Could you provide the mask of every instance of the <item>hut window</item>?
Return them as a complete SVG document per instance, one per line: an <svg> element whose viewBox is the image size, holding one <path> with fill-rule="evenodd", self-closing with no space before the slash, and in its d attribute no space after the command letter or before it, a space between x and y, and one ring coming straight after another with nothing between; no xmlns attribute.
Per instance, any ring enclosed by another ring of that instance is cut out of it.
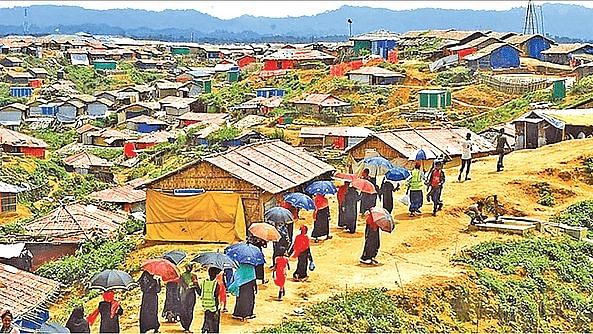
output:
<svg viewBox="0 0 593 334"><path fill-rule="evenodd" d="M1 199L1 204L2 212L14 212L16 211L17 199L17 195L14 193L3 193Z"/></svg>

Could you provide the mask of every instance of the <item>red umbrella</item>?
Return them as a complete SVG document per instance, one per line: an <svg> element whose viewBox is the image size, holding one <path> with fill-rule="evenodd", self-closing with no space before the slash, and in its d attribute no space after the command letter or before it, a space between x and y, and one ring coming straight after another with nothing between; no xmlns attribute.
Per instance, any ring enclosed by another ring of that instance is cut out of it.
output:
<svg viewBox="0 0 593 334"><path fill-rule="evenodd" d="M146 261L142 264L142 268L148 272L154 275L161 277L164 282L174 281L180 278L180 276L177 267L172 263L170 261L163 258L158 259L151 259Z"/></svg>
<svg viewBox="0 0 593 334"><path fill-rule="evenodd" d="M357 179L353 181L352 180L351 186L363 192L371 194L377 193L376 192L375 186L369 181L364 179Z"/></svg>
<svg viewBox="0 0 593 334"><path fill-rule="evenodd" d="M339 179L345 181L351 182L357 179L358 179L357 175L338 172L334 174L334 178Z"/></svg>
<svg viewBox="0 0 593 334"><path fill-rule="evenodd" d="M254 223L249 227L249 231L255 236L266 241L277 241L281 239L281 237L278 231L273 225L265 223Z"/></svg>
<svg viewBox="0 0 593 334"><path fill-rule="evenodd" d="M383 208L379 207L372 207L367 213L368 216L370 214L373 220L381 230L390 233L394 230L394 222L393 218L389 212Z"/></svg>

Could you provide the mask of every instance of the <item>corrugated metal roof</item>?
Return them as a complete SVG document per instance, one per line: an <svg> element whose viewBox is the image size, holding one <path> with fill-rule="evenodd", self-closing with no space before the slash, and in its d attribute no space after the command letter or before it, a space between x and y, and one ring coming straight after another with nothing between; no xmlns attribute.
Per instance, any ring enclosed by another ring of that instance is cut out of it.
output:
<svg viewBox="0 0 593 334"><path fill-rule="evenodd" d="M372 131L364 127L303 127L300 131L299 137L324 136L332 136L355 137L366 137L372 133Z"/></svg>
<svg viewBox="0 0 593 334"><path fill-rule="evenodd" d="M146 200L146 194L145 190L136 189L134 188L138 185L135 183L115 187L108 189L91 193L89 196L92 199L110 203L134 203L141 202Z"/></svg>
<svg viewBox="0 0 593 334"><path fill-rule="evenodd" d="M76 154L70 156L63 159L63 162L67 165L69 165L75 168L79 168L100 167L110 167L114 165L105 159L96 156L85 151L83 151Z"/></svg>
<svg viewBox="0 0 593 334"><path fill-rule="evenodd" d="M2 300L2 309L10 309L15 318L19 318L47 303L50 298L59 290L60 283L8 265L0 264L0 300Z"/></svg>
<svg viewBox="0 0 593 334"><path fill-rule="evenodd" d="M43 141L39 139L14 131L4 128L0 128L0 143L4 145L8 145L18 147L27 147L46 148L47 144Z"/></svg>
<svg viewBox="0 0 593 334"><path fill-rule="evenodd" d="M371 66L367 67L361 67L360 69L348 71L347 74L365 74L379 76L397 76L404 77L405 75L403 74L388 70L387 69L376 66Z"/></svg>
<svg viewBox="0 0 593 334"><path fill-rule="evenodd" d="M315 50L299 49L281 49L263 58L263 60L324 60L335 59L335 57L327 54L320 51Z"/></svg>
<svg viewBox="0 0 593 334"><path fill-rule="evenodd" d="M376 31L363 34L355 36L350 38L350 40L361 40L365 41L367 40L371 41L380 40L396 40L398 39L398 35L396 33L389 31L381 29Z"/></svg>
<svg viewBox="0 0 593 334"><path fill-rule="evenodd" d="M28 190L25 188L13 185L0 181L0 193L18 193Z"/></svg>
<svg viewBox="0 0 593 334"><path fill-rule="evenodd" d="M228 172L237 178L245 181L269 193L276 194L304 184L324 174L335 170L332 166L318 159L301 149L293 147L279 140L261 142L239 147L229 151L204 158L203 161L210 163ZM170 173L164 175L148 183L149 184L176 174L201 162L197 161Z"/></svg>
<svg viewBox="0 0 593 334"><path fill-rule="evenodd" d="M573 43L569 44L560 44L551 46L549 49L540 52L543 54L566 54L577 51L578 50L585 47L591 47L591 45L589 44Z"/></svg>
<svg viewBox="0 0 593 334"><path fill-rule="evenodd" d="M134 117L127 120L125 121L137 124L142 123L150 125L167 125L167 123L149 116L144 115L141 115Z"/></svg>
<svg viewBox="0 0 593 334"><path fill-rule="evenodd" d="M328 94L311 94L300 100L294 101L294 103L299 104L311 104L318 105L323 107L328 106L346 106L350 105L350 104Z"/></svg>
<svg viewBox="0 0 593 334"><path fill-rule="evenodd" d="M29 106L25 105L21 103L15 102L16 103L12 103L0 108L0 111L2 111L6 109L10 109L13 108L21 111L25 111L29 109Z"/></svg>
<svg viewBox="0 0 593 334"><path fill-rule="evenodd" d="M518 45L524 43L529 40L536 37L540 37L545 39L553 43L553 41L539 34L527 34L523 35L517 35L509 37L504 41L514 45Z"/></svg>
<svg viewBox="0 0 593 334"><path fill-rule="evenodd" d="M188 112L178 117L178 119L188 121L194 121L206 123L211 124L221 124L225 122L230 118L230 115L226 113L198 113Z"/></svg>
<svg viewBox="0 0 593 334"><path fill-rule="evenodd" d="M445 153L452 157L461 155L461 145L465 140L466 133L470 133L474 146L474 153L488 153L494 150L493 145L485 139L469 130L465 128L426 128L422 129L401 129L375 133L370 135L375 137L404 156L409 156L416 150L422 148L427 148L437 154ZM350 150L359 145L360 143L349 149Z"/></svg>
<svg viewBox="0 0 593 334"><path fill-rule="evenodd" d="M100 209L93 206L85 206L81 204L74 204L66 206L61 206L55 209L45 216L35 220L25 226L26 230L37 236L43 236L53 238L57 240L64 240L75 242L81 242L90 237L93 232L98 232L105 235L108 235L117 230L127 219L126 215Z"/></svg>

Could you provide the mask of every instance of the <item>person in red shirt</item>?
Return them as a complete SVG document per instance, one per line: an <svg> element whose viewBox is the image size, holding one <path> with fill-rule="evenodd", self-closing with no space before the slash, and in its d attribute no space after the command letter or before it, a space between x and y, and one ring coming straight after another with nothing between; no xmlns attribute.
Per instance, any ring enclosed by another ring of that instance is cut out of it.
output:
<svg viewBox="0 0 593 334"><path fill-rule="evenodd" d="M285 285L287 274L287 270L290 269L288 256L285 249L284 254L280 256L275 259L276 263L273 272L274 282L279 288L278 299L281 300L284 295L285 297Z"/></svg>
<svg viewBox="0 0 593 334"><path fill-rule="evenodd" d="M280 205L282 207L290 211L293 217L293 222L286 224L290 241L292 242L294 233L294 222L299 220L299 208L298 208L294 206L290 203L285 201L282 201Z"/></svg>
<svg viewBox="0 0 593 334"><path fill-rule="evenodd" d="M343 228L345 227L343 212L344 212L344 201L350 184L351 183L346 181L344 184L339 187L338 188L337 194L338 210L338 227Z"/></svg>
<svg viewBox="0 0 593 334"><path fill-rule="evenodd" d="M433 203L433 216L436 216L437 211L441 210L443 206L443 202L441 200L441 195L443 186L445 182L445 174L443 170L443 165L442 161L436 161L435 166L430 172L428 179L429 184L430 188L429 196Z"/></svg>
<svg viewBox="0 0 593 334"><path fill-rule="evenodd" d="M314 218L314 227L311 236L317 242L320 237L326 236L326 241L332 238L329 234L329 224L330 214L328 201L323 194L317 194L314 198L315 210L313 214Z"/></svg>

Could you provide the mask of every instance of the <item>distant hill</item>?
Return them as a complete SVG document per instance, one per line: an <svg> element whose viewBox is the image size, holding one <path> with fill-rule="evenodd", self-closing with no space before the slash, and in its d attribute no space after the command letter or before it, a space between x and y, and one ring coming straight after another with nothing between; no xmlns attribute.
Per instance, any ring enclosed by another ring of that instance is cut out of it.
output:
<svg viewBox="0 0 593 334"><path fill-rule="evenodd" d="M94 34L110 34L178 40L189 40L193 32L194 40L227 41L269 41L274 40L307 41L325 36L344 39L348 32L347 19L353 19L353 32L357 34L383 28L397 32L416 30L453 28L463 30L492 30L521 32L525 8L518 8L502 11L459 10L437 9L420 9L400 11L365 7L344 6L338 9L311 16L280 18L254 17L245 15L234 19L224 20L193 10L166 10L161 12L131 9L92 10L73 6L37 5L28 7L29 34L72 33L83 31ZM546 33L552 35L585 40L593 40L593 10L582 6L565 4L544 4L543 9ZM23 34L23 7L0 8L0 34Z"/></svg>

